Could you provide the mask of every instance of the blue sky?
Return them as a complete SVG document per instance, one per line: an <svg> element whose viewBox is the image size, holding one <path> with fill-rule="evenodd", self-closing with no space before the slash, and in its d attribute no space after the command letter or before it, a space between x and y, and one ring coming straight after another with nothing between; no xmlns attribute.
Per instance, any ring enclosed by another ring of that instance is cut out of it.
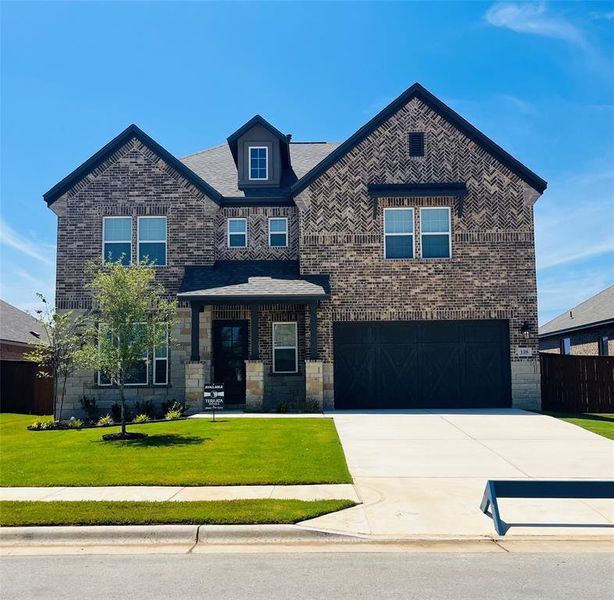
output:
<svg viewBox="0 0 614 600"><path fill-rule="evenodd" d="M539 306L542 323L614 282L613 30L614 2L424 2L250 3L78 2L2 2L1 7L1 149L0 296L24 309L33 307L35 290L53 296L56 217L42 202L42 194L133 121L178 157L218 144L256 112L298 140L343 140L416 80L420 82L546 180L550 186L536 206Z"/></svg>

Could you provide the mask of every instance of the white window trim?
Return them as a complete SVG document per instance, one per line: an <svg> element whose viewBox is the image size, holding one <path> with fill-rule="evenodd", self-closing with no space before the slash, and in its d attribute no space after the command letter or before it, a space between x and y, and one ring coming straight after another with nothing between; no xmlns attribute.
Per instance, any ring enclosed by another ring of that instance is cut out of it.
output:
<svg viewBox="0 0 614 600"><path fill-rule="evenodd" d="M415 243L416 245L415 224L415 211L413 207L386 207L383 211L383 226L384 240L383 247L384 259L389 260L414 260L416 257L416 250ZM388 211L399 211L397 210L411 211L412 229L412 233L386 233L386 215ZM386 254L386 239L389 235L390 237L401 236L411 236L412 238L412 252L413 256L410 258L389 258Z"/></svg>
<svg viewBox="0 0 614 600"><path fill-rule="evenodd" d="M271 335L272 347L272 363L273 373L286 374L298 373L298 337L297 322L284 321L282 322L273 322L272 325ZM275 350L286 350L291 349L295 351L295 369L292 371L278 371L275 367ZM276 325L293 325L295 336L295 346L275 346L275 337L274 333Z"/></svg>
<svg viewBox="0 0 614 600"><path fill-rule="evenodd" d="M264 181L269 179L269 150L268 146L248 146L248 179L252 181ZM251 149L265 149L265 169L266 177L251 177Z"/></svg>
<svg viewBox="0 0 614 600"><path fill-rule="evenodd" d="M288 217L271 217L268 219L269 239L269 247L279 248L283 248L288 247L288 241L289 243L288 234ZM271 232L271 222L274 220L283 220L285 223L285 232ZM272 246L272 238L271 240L273 234L280 235L278 234L285 233L285 244L281 246Z"/></svg>
<svg viewBox="0 0 614 600"><path fill-rule="evenodd" d="M139 216L137 219L137 255L138 265L141 261L140 256L140 224L141 220L152 219L164 219L165 222L166 238L158 240L144 240L143 243L164 243L164 265L152 264L151 266L158 268L162 268L168 266L168 245L167 241L168 237L168 220L166 216L162 215L158 216Z"/></svg>
<svg viewBox="0 0 614 600"><path fill-rule="evenodd" d="M421 238L420 251L421 257L425 260L450 260L452 257L452 239L451 232L452 222L451 207L436 207L420 207L420 234ZM422 216L424 211L431 209L446 209L448 213L448 220L449 228L447 232L422 232L422 226L423 220ZM422 236L428 236L431 235L448 235L449 257L422 257L423 253Z"/></svg>
<svg viewBox="0 0 614 600"><path fill-rule="evenodd" d="M248 224L246 218L237 217L227 218L227 247L232 249L241 248L247 248L248 244ZM240 221L244 222L245 228L244 226L245 231L242 233L233 232L232 235L245 235L245 244L241 246L230 246L230 236L231 234L230 229L230 225L231 221Z"/></svg>
<svg viewBox="0 0 614 600"><path fill-rule="evenodd" d="M102 261L104 265L106 263L105 248L105 244L124 244L128 242L128 240L121 241L117 240L111 241L105 241L105 224L107 220L114 219L130 219L130 238L129 242L130 246L130 264L134 263L133 262L133 246L132 221L132 217L128 215L121 216L104 216L102 220Z"/></svg>
<svg viewBox="0 0 614 600"><path fill-rule="evenodd" d="M149 352L147 352L147 356L142 359L146 364L146 368L145 372L146 374L146 378L145 382L129 383L123 384L127 387L144 386L149 386ZM101 371L97 371L97 382L99 387L111 387L113 383L101 383ZM103 323L98 323L99 337L100 341L100 327ZM167 348L167 355L168 353L168 346ZM139 323L134 324L138 325ZM168 375L167 378L168 381Z"/></svg>

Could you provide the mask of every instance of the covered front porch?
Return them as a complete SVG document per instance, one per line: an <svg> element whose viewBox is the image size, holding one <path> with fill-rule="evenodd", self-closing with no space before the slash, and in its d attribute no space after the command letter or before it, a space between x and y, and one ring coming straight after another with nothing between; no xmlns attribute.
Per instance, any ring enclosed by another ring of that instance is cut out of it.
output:
<svg viewBox="0 0 614 600"><path fill-rule="evenodd" d="M225 405L232 407L244 406L248 410L289 410L303 406L322 408L327 375L326 370L319 357L318 313L321 301L329 297L329 280L327 275L300 275L298 261L218 261L214 265L187 267L178 297L191 308L190 360L185 363L185 399L196 410L201 409L203 385L208 382L225 384Z"/></svg>

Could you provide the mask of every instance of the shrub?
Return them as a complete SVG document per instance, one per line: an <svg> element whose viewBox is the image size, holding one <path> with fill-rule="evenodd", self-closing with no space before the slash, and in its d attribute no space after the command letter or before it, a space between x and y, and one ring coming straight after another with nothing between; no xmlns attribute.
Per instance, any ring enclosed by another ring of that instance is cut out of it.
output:
<svg viewBox="0 0 614 600"><path fill-rule="evenodd" d="M51 418L43 418L41 419L37 419L27 428L30 430L45 430L52 429L56 428L56 422Z"/></svg>
<svg viewBox="0 0 614 600"><path fill-rule="evenodd" d="M186 406L185 402L181 402L173 400L174 401L163 402L161 405L161 411L165 418L169 418L166 416L170 410L171 411L180 413L179 416L183 416L187 410L187 406Z"/></svg>
<svg viewBox="0 0 614 600"><path fill-rule="evenodd" d="M178 419L182 417L183 415L181 411L177 410L169 409L165 415L165 419L170 420Z"/></svg>
<svg viewBox="0 0 614 600"><path fill-rule="evenodd" d="M135 414L138 416L145 415L152 419L156 418L156 409L152 400L146 400L144 401L136 401L134 406L135 410ZM136 417L135 420L136 423Z"/></svg>
<svg viewBox="0 0 614 600"><path fill-rule="evenodd" d="M66 426L70 429L81 429L83 426L83 421L80 419L76 419L72 417L67 421L66 422Z"/></svg>
<svg viewBox="0 0 614 600"><path fill-rule="evenodd" d="M121 406L117 401L111 406L110 413L114 422L119 423L121 422ZM125 415L127 423L132 418L131 413L127 405L125 408Z"/></svg>
<svg viewBox="0 0 614 600"><path fill-rule="evenodd" d="M133 422L136 423L145 423L150 421L151 420L150 415L142 413L144 414L139 414L135 417Z"/></svg>
<svg viewBox="0 0 614 600"><path fill-rule="evenodd" d="M109 415L108 414L99 418L96 424L98 426L103 426L112 425L114 422L113 418Z"/></svg>
<svg viewBox="0 0 614 600"><path fill-rule="evenodd" d="M81 407L87 416L90 421L95 421L98 413L97 401L93 398L88 398L87 396L83 396L80 400Z"/></svg>

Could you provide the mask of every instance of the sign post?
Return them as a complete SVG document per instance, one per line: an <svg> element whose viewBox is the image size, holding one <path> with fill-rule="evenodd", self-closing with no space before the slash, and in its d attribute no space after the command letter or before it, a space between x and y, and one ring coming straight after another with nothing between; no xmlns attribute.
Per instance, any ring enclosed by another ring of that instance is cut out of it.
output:
<svg viewBox="0 0 614 600"><path fill-rule="evenodd" d="M204 384L203 401L203 410L212 410L212 421L215 422L215 410L223 410L224 406L224 384Z"/></svg>

